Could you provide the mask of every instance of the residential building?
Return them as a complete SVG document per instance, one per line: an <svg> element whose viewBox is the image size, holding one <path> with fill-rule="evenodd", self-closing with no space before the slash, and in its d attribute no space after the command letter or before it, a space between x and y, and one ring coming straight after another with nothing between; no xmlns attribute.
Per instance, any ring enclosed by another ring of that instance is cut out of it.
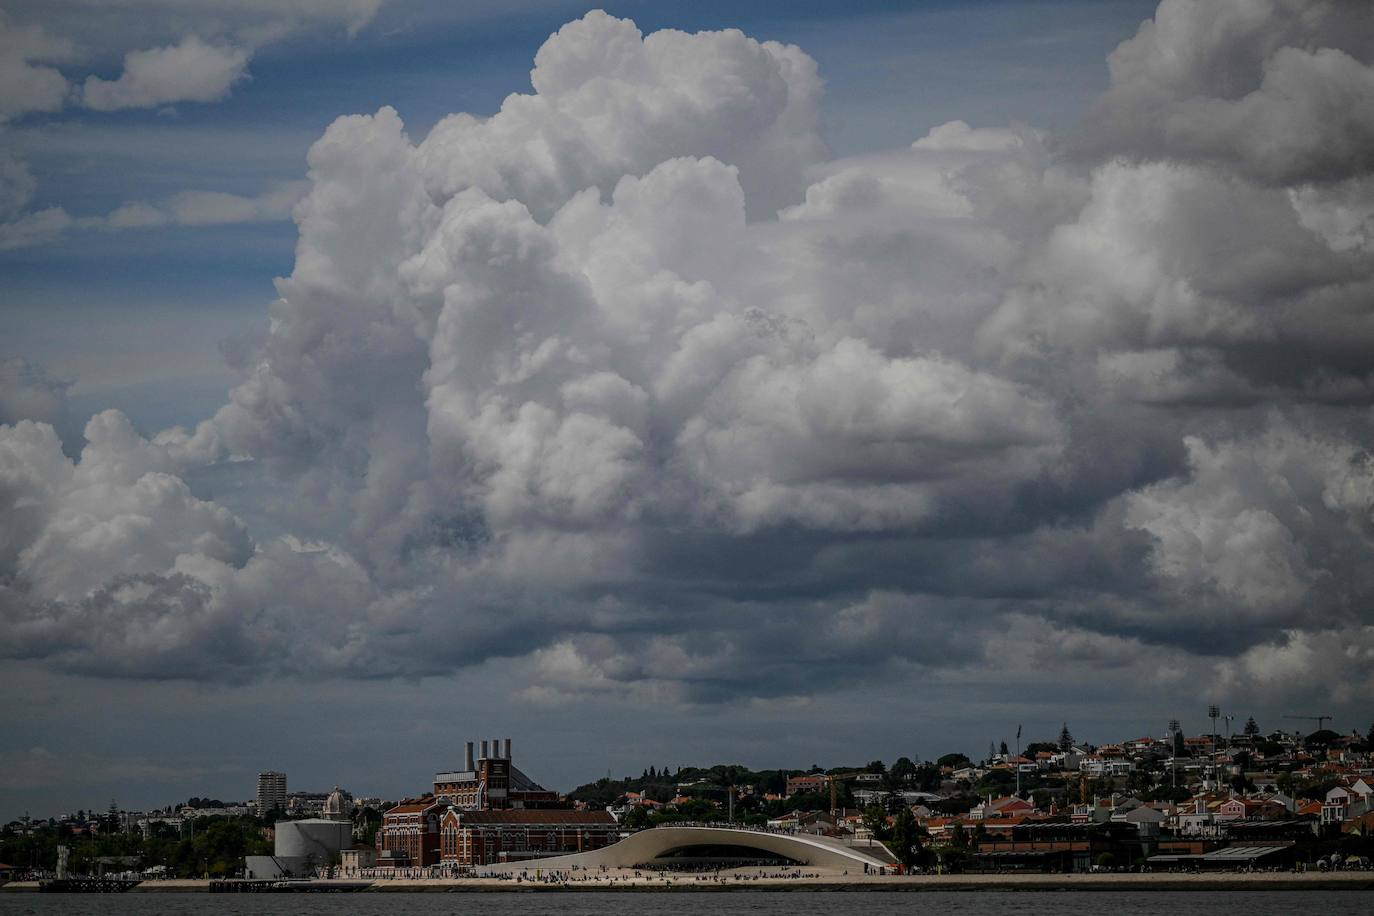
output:
<svg viewBox="0 0 1374 916"><path fill-rule="evenodd" d="M815 792L819 793L828 791L828 778L823 775L802 775L789 777L786 786L786 797L791 797L801 792Z"/></svg>
<svg viewBox="0 0 1374 916"><path fill-rule="evenodd" d="M1008 796L1000 798L987 800L971 809L968 815L970 820L980 821L995 818L1007 818L1034 813L1036 809L1033 803L1015 796Z"/></svg>
<svg viewBox="0 0 1374 916"><path fill-rule="evenodd" d="M1288 818L1289 812L1283 804L1274 800L1257 798L1233 798L1219 805L1216 816L1220 819L1261 820L1278 820Z"/></svg>
<svg viewBox="0 0 1374 916"><path fill-rule="evenodd" d="M285 809L287 802L287 778L285 773L272 771L258 773L256 799L257 809L260 815L274 809Z"/></svg>

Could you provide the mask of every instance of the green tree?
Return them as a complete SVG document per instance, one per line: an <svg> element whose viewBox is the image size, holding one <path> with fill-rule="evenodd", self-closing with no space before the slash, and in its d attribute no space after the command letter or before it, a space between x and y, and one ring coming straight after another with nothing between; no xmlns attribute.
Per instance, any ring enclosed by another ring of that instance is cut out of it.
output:
<svg viewBox="0 0 1374 916"><path fill-rule="evenodd" d="M650 826L650 820L648 812L644 807L637 805L631 807L622 818L621 825L627 829L632 831L636 831L644 829Z"/></svg>
<svg viewBox="0 0 1374 916"><path fill-rule="evenodd" d="M361 845L370 846L375 845L376 834L382 823L382 814L369 806L364 806L357 811L354 816L354 835Z"/></svg>
<svg viewBox="0 0 1374 916"><path fill-rule="evenodd" d="M1066 722L1064 722L1058 740L1058 746L1061 751L1068 751L1073 747L1074 741L1073 737L1068 727Z"/></svg>
<svg viewBox="0 0 1374 916"><path fill-rule="evenodd" d="M937 759L936 764L941 767L949 766L957 769L971 765L971 759L966 755L961 753L951 753L943 755Z"/></svg>
<svg viewBox="0 0 1374 916"><path fill-rule="evenodd" d="M121 826L119 813L117 802L112 798L106 813L100 820L100 833L107 835L119 832Z"/></svg>
<svg viewBox="0 0 1374 916"><path fill-rule="evenodd" d="M1010 772L1004 769L994 769L986 772L979 780L977 784L980 789L992 789L999 792L1004 792L1015 783L1015 776Z"/></svg>
<svg viewBox="0 0 1374 916"><path fill-rule="evenodd" d="M1259 734L1260 730L1253 716L1248 718L1244 726L1243 732L1245 735L1253 737Z"/></svg>
<svg viewBox="0 0 1374 916"><path fill-rule="evenodd" d="M967 848L958 848L951 846L942 850L940 858L946 872L953 874L959 874L964 872L973 859L972 853Z"/></svg>
<svg viewBox="0 0 1374 916"><path fill-rule="evenodd" d="M921 862L924 856L920 827L910 809L903 807L893 818L885 844L903 866L909 868Z"/></svg>
<svg viewBox="0 0 1374 916"><path fill-rule="evenodd" d="M897 759L890 769L889 774L895 779L902 783L909 782L915 775L918 769L917 765L908 757L902 756Z"/></svg>
<svg viewBox="0 0 1374 916"><path fill-rule="evenodd" d="M884 842L889 836L889 819L887 810L883 806L876 804L872 804L865 807L862 816L863 825L874 838Z"/></svg>
<svg viewBox="0 0 1374 916"><path fill-rule="evenodd" d="M933 763L922 763L917 767L915 772L909 781L919 790L930 792L938 789L942 781L942 775L938 766Z"/></svg>

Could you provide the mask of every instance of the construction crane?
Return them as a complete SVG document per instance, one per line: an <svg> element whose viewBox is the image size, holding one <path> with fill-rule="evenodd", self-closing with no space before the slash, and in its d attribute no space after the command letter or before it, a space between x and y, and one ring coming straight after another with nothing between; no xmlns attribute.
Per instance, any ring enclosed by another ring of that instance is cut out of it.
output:
<svg viewBox="0 0 1374 916"><path fill-rule="evenodd" d="M1318 722L1318 731L1322 730L1325 722L1335 718L1330 715L1309 716L1285 715L1284 719L1290 719L1314 721Z"/></svg>
<svg viewBox="0 0 1374 916"><path fill-rule="evenodd" d="M829 774L825 777L829 783L832 817L838 817L839 808L838 803L838 782L848 780L864 774L861 771L847 773Z"/></svg>

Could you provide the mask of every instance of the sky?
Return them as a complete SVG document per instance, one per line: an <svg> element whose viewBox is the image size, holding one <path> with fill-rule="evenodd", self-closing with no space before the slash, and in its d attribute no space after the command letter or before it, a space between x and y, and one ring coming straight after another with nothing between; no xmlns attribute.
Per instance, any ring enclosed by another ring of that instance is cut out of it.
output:
<svg viewBox="0 0 1374 916"><path fill-rule="evenodd" d="M0 0L0 684L0 817L250 795L259 769L286 770L291 787L394 797L418 793L475 738L511 735L521 767L555 789L659 765L826 766L984 750L990 741L1073 733L1097 742L1206 726L1205 707L1292 731L1318 713L1363 732L1374 718L1374 413L1374 10L1357 1L1231 0L843 3L450 3L396 0Z"/></svg>

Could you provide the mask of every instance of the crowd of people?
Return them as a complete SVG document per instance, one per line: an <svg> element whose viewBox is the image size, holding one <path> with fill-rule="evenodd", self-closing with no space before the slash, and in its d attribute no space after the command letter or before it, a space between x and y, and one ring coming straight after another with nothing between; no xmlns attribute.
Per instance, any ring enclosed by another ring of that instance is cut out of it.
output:
<svg viewBox="0 0 1374 916"><path fill-rule="evenodd" d="M566 886L589 883L605 886L630 885L657 885L672 886L689 883L698 884L735 884L745 882L816 878L822 877L819 872L803 870L794 866L765 866L753 871L734 869L725 872L717 866L661 866L657 864L651 867L646 865L628 869L591 869L575 867L565 870L535 870L533 874L523 872L512 875L492 875L495 880L513 881L518 884L536 884Z"/></svg>

